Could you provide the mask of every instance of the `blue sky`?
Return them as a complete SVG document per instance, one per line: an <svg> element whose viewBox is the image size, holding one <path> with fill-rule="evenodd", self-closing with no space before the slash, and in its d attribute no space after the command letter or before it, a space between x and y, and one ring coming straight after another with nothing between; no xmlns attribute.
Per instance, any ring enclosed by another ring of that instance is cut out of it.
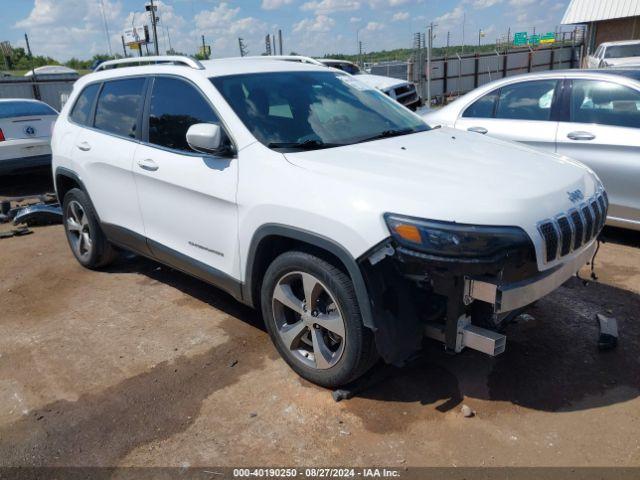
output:
<svg viewBox="0 0 640 480"><path fill-rule="evenodd" d="M285 54L291 51L309 55L322 55L326 53L355 53L358 38L363 41L365 51L388 49L412 46L412 32L425 31L426 24L432 21L438 24L436 31L436 46L446 41L447 31L451 31L451 44L459 44L462 40L462 27L464 19L467 45L477 42L479 28L486 32L485 41L490 42L510 31L553 31L560 22L569 0L243 0L158 0L160 24L158 35L161 51L169 47L169 37L174 48L187 53L194 53L203 33L209 42L213 42L213 57L238 56L238 37L243 37L251 54L258 55L264 51L264 38L267 33L275 33L278 28L283 29ZM60 60L66 60L71 57L88 58L97 53L107 52L109 48L103 20L103 11L109 31L109 41L113 52L122 52L120 36L127 26L149 23L144 7L145 0L0 0L0 40L8 40L15 46L24 46L24 32L28 33L34 54L49 55Z"/></svg>

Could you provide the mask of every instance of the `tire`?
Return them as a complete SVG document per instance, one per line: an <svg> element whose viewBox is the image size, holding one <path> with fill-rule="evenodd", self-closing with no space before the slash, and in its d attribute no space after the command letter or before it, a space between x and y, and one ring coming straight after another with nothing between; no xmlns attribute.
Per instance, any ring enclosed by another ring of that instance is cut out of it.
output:
<svg viewBox="0 0 640 480"><path fill-rule="evenodd" d="M352 282L346 274L329 263L311 254L298 251L290 251L279 256L271 264L266 271L261 288L261 303L263 315L268 332L279 353L292 369L302 377L320 386L334 388L350 383L370 369L377 359L373 333L364 326ZM307 298L313 307L307 309Z"/></svg>
<svg viewBox="0 0 640 480"><path fill-rule="evenodd" d="M109 243L101 229L91 202L86 193L75 187L65 194L63 201L63 222L67 239L72 252L80 264L89 269L96 269L104 267L113 262L117 257L117 253L113 246Z"/></svg>

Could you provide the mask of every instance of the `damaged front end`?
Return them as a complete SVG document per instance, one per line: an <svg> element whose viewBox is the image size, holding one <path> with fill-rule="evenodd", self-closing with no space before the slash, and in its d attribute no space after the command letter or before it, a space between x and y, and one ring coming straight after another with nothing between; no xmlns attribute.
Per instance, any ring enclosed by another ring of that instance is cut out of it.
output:
<svg viewBox="0 0 640 480"><path fill-rule="evenodd" d="M425 220L388 214L384 217L392 235L360 258L359 262L369 293L375 325L376 342L379 353L387 363L401 364L421 347L422 339L425 335L443 342L448 351L456 353L467 347L495 356L505 350L506 337L497 331L527 306L555 289L576 273L579 268L589 261L595 249L595 241L570 261L542 273L538 270L534 245L525 231L517 227L476 226Z"/></svg>

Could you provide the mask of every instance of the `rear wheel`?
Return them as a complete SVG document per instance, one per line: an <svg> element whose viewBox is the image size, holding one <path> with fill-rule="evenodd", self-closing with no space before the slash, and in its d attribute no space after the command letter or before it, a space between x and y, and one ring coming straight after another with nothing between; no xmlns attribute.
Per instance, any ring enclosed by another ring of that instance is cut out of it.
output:
<svg viewBox="0 0 640 480"><path fill-rule="evenodd" d="M66 236L72 251L79 263L88 268L94 269L106 266L118 256L114 248L107 240L99 225L96 214L88 197L84 191L74 188L65 195L63 201L63 218Z"/></svg>
<svg viewBox="0 0 640 480"><path fill-rule="evenodd" d="M293 370L309 381L327 387L336 387L351 382L366 372L377 359L372 332L364 327L351 280L345 273L323 260L307 253L294 251L282 254L269 267L264 278L261 297L263 314L268 331L278 351Z"/></svg>

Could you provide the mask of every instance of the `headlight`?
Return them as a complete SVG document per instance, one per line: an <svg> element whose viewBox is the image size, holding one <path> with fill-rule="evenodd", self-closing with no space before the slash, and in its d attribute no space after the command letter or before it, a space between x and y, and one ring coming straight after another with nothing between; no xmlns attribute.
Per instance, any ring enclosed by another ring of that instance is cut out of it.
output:
<svg viewBox="0 0 640 480"><path fill-rule="evenodd" d="M517 227L478 226L421 219L386 213L385 220L394 239L402 246L437 256L450 257L491 257L499 253L531 246L531 242L525 231Z"/></svg>

